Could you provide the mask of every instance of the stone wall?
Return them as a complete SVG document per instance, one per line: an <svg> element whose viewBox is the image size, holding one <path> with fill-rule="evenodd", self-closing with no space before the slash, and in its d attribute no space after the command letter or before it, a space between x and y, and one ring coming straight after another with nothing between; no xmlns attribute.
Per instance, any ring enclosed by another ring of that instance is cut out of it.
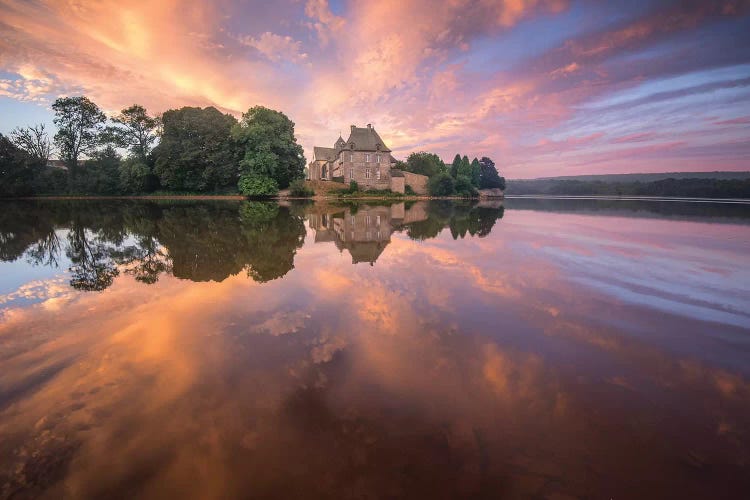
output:
<svg viewBox="0 0 750 500"><path fill-rule="evenodd" d="M405 177L395 177L391 176L391 183L390 187L391 191L398 193L405 193Z"/></svg>
<svg viewBox="0 0 750 500"><path fill-rule="evenodd" d="M347 184L352 180L356 181L360 188L365 189L390 189L391 183L389 154L384 152L368 152L345 150L340 154L336 163L341 169L344 179ZM376 161L380 155L380 164ZM378 172L381 173L378 179Z"/></svg>
<svg viewBox="0 0 750 500"><path fill-rule="evenodd" d="M504 198L504 191L497 188L491 189L479 189L479 198Z"/></svg>
<svg viewBox="0 0 750 500"><path fill-rule="evenodd" d="M428 193L427 185L429 178L426 176L409 172L404 171L404 181L405 185L409 185L416 194L423 195L427 195Z"/></svg>

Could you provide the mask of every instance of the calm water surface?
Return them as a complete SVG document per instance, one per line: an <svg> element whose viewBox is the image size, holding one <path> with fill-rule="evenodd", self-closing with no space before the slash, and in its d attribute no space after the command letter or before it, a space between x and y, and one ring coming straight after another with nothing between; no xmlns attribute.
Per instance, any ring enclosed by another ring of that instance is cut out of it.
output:
<svg viewBox="0 0 750 500"><path fill-rule="evenodd" d="M748 498L750 474L750 205L660 202L520 199L484 204L425 202L389 206L239 202L42 201L0 203L0 497L5 498L467 498Z"/></svg>

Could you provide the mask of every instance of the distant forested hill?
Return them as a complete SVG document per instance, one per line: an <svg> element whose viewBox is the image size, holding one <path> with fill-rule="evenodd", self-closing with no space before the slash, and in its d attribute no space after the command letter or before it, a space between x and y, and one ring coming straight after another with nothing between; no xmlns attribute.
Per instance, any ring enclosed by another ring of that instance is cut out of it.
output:
<svg viewBox="0 0 750 500"><path fill-rule="evenodd" d="M596 175L564 176L548 177L538 178L532 180L564 180L587 181L618 182L650 182L668 179L684 179L688 178L695 179L715 179L719 180L742 179L746 179L750 178L750 171L741 172L731 171L714 171L712 172L677 172L655 173L604 174Z"/></svg>
<svg viewBox="0 0 750 500"><path fill-rule="evenodd" d="M621 174L574 176L507 181L506 195L589 195L612 196L651 196L717 198L750 198L750 172L700 172L694 173L681 172L677 173L649 174Z"/></svg>

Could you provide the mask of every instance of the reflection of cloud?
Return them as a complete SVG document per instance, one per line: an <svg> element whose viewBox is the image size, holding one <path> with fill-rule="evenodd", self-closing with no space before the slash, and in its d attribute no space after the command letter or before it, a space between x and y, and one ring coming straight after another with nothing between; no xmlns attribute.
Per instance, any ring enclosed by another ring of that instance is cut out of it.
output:
<svg viewBox="0 0 750 500"><path fill-rule="evenodd" d="M30 303L42 302L44 307L52 310L58 309L76 294L72 291L65 278L59 277L54 279L44 280L36 280L22 285L15 291L4 295L0 295L0 306L16 305L16 302L26 305Z"/></svg>
<svg viewBox="0 0 750 500"><path fill-rule="evenodd" d="M351 266L329 245L307 244L295 257L295 272L263 286L239 274L218 282L196 283L167 276L148 287L123 274L103 293L81 294L60 313L41 305L8 309L17 318L0 324L0 345L4 346L0 390L9 403L0 412L0 444L2 480L41 465L59 464L64 481L53 486L48 496L101 497L137 479L141 495L159 497L166 489L181 496L233 497L261 484L275 493L292 478L319 486L321 474L329 474L325 483L355 489L368 479L368 485L401 487L404 467L391 462L407 453L406 463L433 465L425 476L433 483L435 449L468 486L482 485L481 477L501 477L515 488L529 477L562 477L556 484L566 485L629 465L624 482L662 472L657 466L683 452L663 406L649 403L663 393L666 401L692 409L680 423L717 447L743 439L750 389L742 375L673 353L650 334L654 328L668 336L646 307L633 308L570 280L563 256L571 254L610 263L669 250L677 259L693 253L678 233L689 234L703 250L697 264L724 269L717 255L736 262L745 247L697 225L669 234L660 224L616 221L618 239L610 235L613 218L510 212L488 237L453 241L448 233L417 243L397 233L378 267ZM632 438L655 437L659 440L646 457L628 455ZM675 320L682 344L701 325ZM649 228L660 233L663 247L647 246ZM53 283L31 285L29 294L43 296ZM641 247L640 254L616 251L625 241ZM741 456L730 452L719 457L727 463ZM727 286L739 278L721 273ZM23 441L23 454L9 447ZM265 335L242 335L249 330Z"/></svg>
<svg viewBox="0 0 750 500"><path fill-rule="evenodd" d="M304 327L306 321L311 318L310 314L303 312L278 312L257 326L253 327L253 331L260 333L264 333L276 336L295 333Z"/></svg>

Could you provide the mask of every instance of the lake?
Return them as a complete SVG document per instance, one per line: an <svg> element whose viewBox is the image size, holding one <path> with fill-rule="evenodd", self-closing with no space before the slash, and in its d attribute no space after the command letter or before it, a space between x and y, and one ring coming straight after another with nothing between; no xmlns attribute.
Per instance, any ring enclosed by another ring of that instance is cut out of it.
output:
<svg viewBox="0 0 750 500"><path fill-rule="evenodd" d="M324 203L284 204L245 201L154 200L0 201L0 498L417 498L742 498L750 489L750 204L655 201L508 199L503 202Z"/></svg>

